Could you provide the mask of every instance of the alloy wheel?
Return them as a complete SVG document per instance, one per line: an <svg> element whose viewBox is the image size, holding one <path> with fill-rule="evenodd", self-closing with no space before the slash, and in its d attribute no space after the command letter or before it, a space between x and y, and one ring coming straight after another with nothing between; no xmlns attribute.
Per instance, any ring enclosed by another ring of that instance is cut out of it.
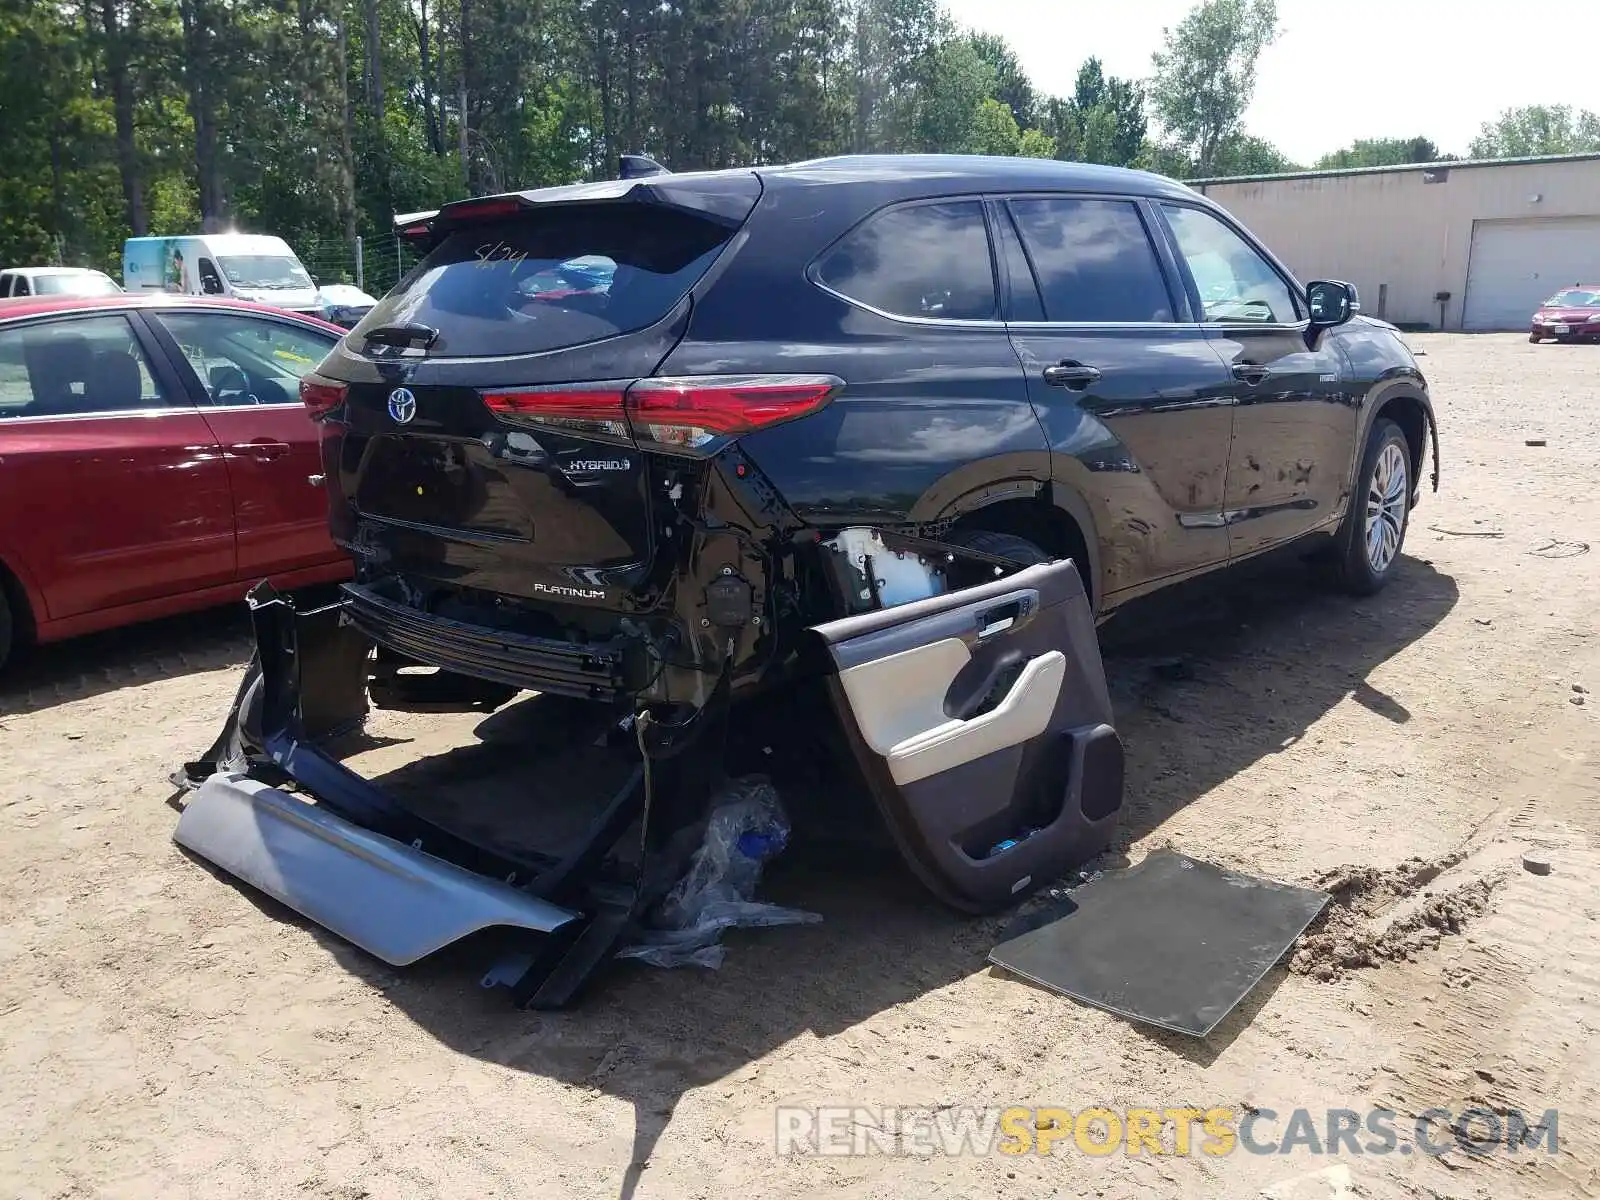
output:
<svg viewBox="0 0 1600 1200"><path fill-rule="evenodd" d="M1408 469L1405 456L1400 446L1392 441L1383 446L1369 481L1364 530L1368 564L1374 574L1383 574L1391 565L1398 554L1404 533L1408 498Z"/></svg>

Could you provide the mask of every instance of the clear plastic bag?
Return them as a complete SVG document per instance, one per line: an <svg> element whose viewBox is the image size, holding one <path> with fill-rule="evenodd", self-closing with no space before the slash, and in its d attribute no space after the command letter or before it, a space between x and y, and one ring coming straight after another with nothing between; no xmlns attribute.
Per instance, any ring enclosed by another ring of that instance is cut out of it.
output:
<svg viewBox="0 0 1600 1200"><path fill-rule="evenodd" d="M617 952L617 957L636 959L661 967L696 965L717 969L723 962L727 949L718 943L724 929L736 927L763 927L821 922L821 915L754 900L763 864L783 851L790 831L775 788L764 776L747 776L730 782L714 801L702 838L685 875L669 890L633 943Z"/></svg>

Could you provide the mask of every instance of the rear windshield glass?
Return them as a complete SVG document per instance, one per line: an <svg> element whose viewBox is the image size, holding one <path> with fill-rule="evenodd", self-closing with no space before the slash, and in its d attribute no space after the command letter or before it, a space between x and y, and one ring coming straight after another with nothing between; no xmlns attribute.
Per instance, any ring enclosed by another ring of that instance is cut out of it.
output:
<svg viewBox="0 0 1600 1200"><path fill-rule="evenodd" d="M356 334L384 325L419 324L439 330L431 355L464 357L539 352L570 347L645 328L666 315L705 272L734 232L727 226L672 209L622 204L547 209L496 222L476 224L451 234L378 303L357 328Z"/></svg>

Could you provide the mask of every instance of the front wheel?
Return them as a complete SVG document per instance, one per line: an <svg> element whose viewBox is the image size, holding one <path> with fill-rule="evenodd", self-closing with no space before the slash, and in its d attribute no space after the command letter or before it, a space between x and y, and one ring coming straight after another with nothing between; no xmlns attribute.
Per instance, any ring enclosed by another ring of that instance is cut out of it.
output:
<svg viewBox="0 0 1600 1200"><path fill-rule="evenodd" d="M1397 571L1408 523L1412 490L1410 449L1402 430L1393 420L1381 419L1374 424L1348 511L1339 530L1335 570L1339 587L1355 595L1370 595L1384 587Z"/></svg>

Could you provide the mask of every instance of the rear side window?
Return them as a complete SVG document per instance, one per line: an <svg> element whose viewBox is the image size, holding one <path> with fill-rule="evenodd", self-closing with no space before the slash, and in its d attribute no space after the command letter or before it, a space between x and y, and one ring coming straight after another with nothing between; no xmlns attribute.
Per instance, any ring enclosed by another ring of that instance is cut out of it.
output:
<svg viewBox="0 0 1600 1200"><path fill-rule="evenodd" d="M1158 259L1137 209L1130 201L1064 198L1018 199L1008 203L1042 294L1046 320L1054 322L1171 322L1176 318Z"/></svg>
<svg viewBox="0 0 1600 1200"><path fill-rule="evenodd" d="M168 407L170 400L153 376L146 357L125 316L110 316L31 323L0 330L0 418L42 416L71 417Z"/></svg>
<svg viewBox="0 0 1600 1200"><path fill-rule="evenodd" d="M956 201L890 209L871 218L826 254L815 269L818 282L846 298L896 316L942 319L991 319L998 313L988 234L980 202Z"/></svg>
<svg viewBox="0 0 1600 1200"><path fill-rule="evenodd" d="M475 224L447 235L361 322L355 333L385 325L417 323L439 330L431 355L463 357L543 352L576 346L647 327L666 315L708 269L736 230L728 225L675 209L631 203L548 208L500 221Z"/></svg>

